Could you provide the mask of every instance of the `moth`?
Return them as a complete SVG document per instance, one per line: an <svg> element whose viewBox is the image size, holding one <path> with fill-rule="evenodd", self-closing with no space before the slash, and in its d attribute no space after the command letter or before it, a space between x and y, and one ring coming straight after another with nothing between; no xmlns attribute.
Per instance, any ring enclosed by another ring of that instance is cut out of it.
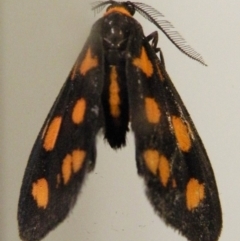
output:
<svg viewBox="0 0 240 241"><path fill-rule="evenodd" d="M162 19L162 14L146 4L134 2L103 1L94 3L93 9L98 12L108 5L104 16L95 22L88 38L80 54L47 117L33 147L25 172L20 193L18 209L18 217L19 231L21 239L27 241L39 241L65 219L75 204L78 194L82 187L86 175L94 169L96 158L96 137L99 131L103 130L105 139L114 150L126 145L126 135L130 125L135 137L137 172L145 181L147 196L155 211L164 221L168 225L177 230L190 241L217 241L222 227L221 207L214 175L210 162L204 147L190 116L166 71L162 51L157 47L158 38L157 31L145 37L141 25L133 17L136 10L163 32L175 46L188 56L204 64L202 57L183 41L180 35L173 31L172 25L167 21Z"/></svg>

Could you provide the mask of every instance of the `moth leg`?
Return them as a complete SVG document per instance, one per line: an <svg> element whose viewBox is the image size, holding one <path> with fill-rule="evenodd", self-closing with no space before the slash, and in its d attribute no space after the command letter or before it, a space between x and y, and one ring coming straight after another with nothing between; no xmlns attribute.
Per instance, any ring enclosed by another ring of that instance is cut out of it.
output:
<svg viewBox="0 0 240 241"><path fill-rule="evenodd" d="M161 48L157 47L158 41L158 33L159 32L155 31L153 32L146 37L146 39L154 50L156 54L157 53L161 50L159 49Z"/></svg>
<svg viewBox="0 0 240 241"><path fill-rule="evenodd" d="M159 48L159 55L160 61L164 68L165 68L165 63L162 51L159 47L158 50Z"/></svg>
<svg viewBox="0 0 240 241"><path fill-rule="evenodd" d="M161 63L164 67L165 69L165 63L162 51L161 50L158 46L157 48L158 40L158 33L159 32L155 31L153 32L146 37L147 42L148 41L150 45L153 49L155 53L158 53L159 51L159 58Z"/></svg>

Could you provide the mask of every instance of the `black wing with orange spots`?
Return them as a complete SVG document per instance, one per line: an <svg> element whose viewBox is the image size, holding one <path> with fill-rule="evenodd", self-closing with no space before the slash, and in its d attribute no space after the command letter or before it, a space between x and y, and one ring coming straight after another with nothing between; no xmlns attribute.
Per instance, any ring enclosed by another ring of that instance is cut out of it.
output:
<svg viewBox="0 0 240 241"><path fill-rule="evenodd" d="M205 149L191 119L180 97L166 72L162 54L160 59L157 57L155 52L146 39L141 42L133 39L132 46L138 46L138 52L135 53L133 59L128 61L127 68L127 78L129 81L129 102L131 115L132 127L135 137L137 166L139 174L144 178L146 185L146 192L149 199L158 215L168 224L176 229L191 241L215 241L218 239L222 224L221 210L215 178Z"/></svg>
<svg viewBox="0 0 240 241"><path fill-rule="evenodd" d="M94 8L99 9L106 5L110 4L104 16L94 24L89 37L52 108L38 136L27 164L20 194L18 210L18 218L20 237L26 241L38 241L65 219L75 202L84 180L85 175L94 168L96 156L96 149L95 145L97 132L103 127L105 138L112 148L116 149L124 146L130 120L135 135L136 149L136 157L138 173L145 179L147 196L157 213L163 218L165 222L176 229L191 241L217 241L222 225L220 202L213 172L205 150L187 111L166 72L162 54L159 59L155 53L159 51L154 34L144 37L141 25L132 17L135 9L161 29L181 51L198 61L204 63L201 57L184 46L166 28L166 22L157 21L158 12L145 4L137 3L108 1L98 3Z"/></svg>
<svg viewBox="0 0 240 241"><path fill-rule="evenodd" d="M20 236L24 240L34 241L42 238L60 222L65 218L75 203L79 191L83 183L86 172L92 170L94 166L96 155L95 140L96 134L103 123L102 118L101 93L103 86L104 71L103 52L100 36L97 30L99 28L96 23L78 59L53 106L35 143L27 165L22 185L19 202L18 216Z"/></svg>

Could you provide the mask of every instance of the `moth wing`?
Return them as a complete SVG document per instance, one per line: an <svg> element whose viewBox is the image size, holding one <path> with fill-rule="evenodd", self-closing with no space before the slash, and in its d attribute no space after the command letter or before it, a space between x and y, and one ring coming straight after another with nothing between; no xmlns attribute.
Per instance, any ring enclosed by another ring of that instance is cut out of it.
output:
<svg viewBox="0 0 240 241"><path fill-rule="evenodd" d="M191 241L215 241L219 236L222 224L221 209L213 171L205 149L190 117L182 101L165 69L164 61L159 59L153 49L144 37L141 43L138 37L132 39L129 49L131 55L126 66L129 96L130 112L132 127L135 136L136 152L136 157L138 172L145 180L147 195L157 214L169 225L175 228Z"/></svg>
<svg viewBox="0 0 240 241"><path fill-rule="evenodd" d="M99 32L99 21L94 26L87 41L74 66L50 111L33 147L25 172L20 193L18 209L18 218L20 237L24 240L34 241L42 238L64 220L75 203L86 173L94 168L96 154L95 143L96 135L103 122L102 119L101 90L103 85L103 49L101 39Z"/></svg>

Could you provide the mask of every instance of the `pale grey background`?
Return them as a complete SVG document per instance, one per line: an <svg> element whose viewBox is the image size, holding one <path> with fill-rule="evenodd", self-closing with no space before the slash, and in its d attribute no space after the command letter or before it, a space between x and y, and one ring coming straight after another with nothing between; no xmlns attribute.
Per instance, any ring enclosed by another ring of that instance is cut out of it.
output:
<svg viewBox="0 0 240 241"><path fill-rule="evenodd" d="M89 6L90 1L72 0L0 0L0 9L0 130L0 241L19 240L16 217L19 192L24 171L30 151L40 128L50 108L84 43L92 25L103 13L95 17ZM208 67L203 66L183 55L160 33L159 43L165 56L167 69L176 87L183 99L201 136L209 155L215 173L222 205L224 224L220 241L238 241L240 236L240 158L239 154L240 142L240 66L240 19L239 14L240 2L236 0L177 0L143 1L161 11L193 47L203 55ZM43 241L88 241L105 241L109 240L120 241L179 241L186 240L164 224L154 213L144 194L143 182L136 174L133 139L131 133L128 137L128 145L125 149L114 152L99 137L97 165L95 171L88 178L77 203L70 216L55 230L46 237ZM139 16L147 35L157 28Z"/></svg>

